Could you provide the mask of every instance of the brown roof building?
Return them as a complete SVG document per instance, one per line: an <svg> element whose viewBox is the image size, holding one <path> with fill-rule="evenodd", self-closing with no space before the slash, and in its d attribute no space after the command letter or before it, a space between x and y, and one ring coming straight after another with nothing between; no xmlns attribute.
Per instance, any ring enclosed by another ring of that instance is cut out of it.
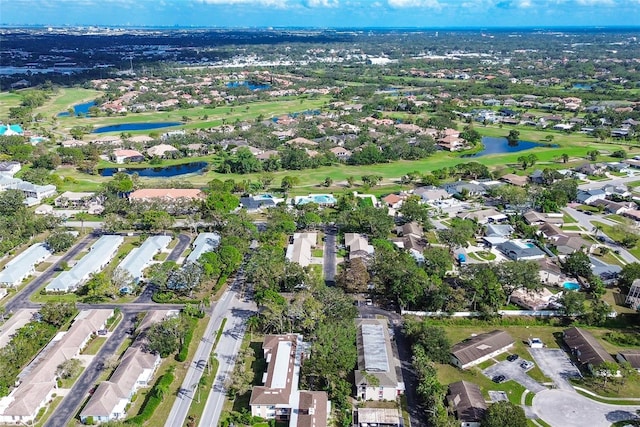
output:
<svg viewBox="0 0 640 427"><path fill-rule="evenodd" d="M451 352L451 363L459 368L464 369L478 364L506 351L513 346L515 341L506 331L495 330L494 331L478 335L454 345Z"/></svg>
<svg viewBox="0 0 640 427"><path fill-rule="evenodd" d="M485 400L479 387L475 384L465 381L461 381L450 384L448 388L447 401L449 405L455 412L456 418L466 427L474 427L479 426L484 417L487 407Z"/></svg>
<svg viewBox="0 0 640 427"><path fill-rule="evenodd" d="M140 189L133 192L129 195L129 201L169 201L183 199L189 199L193 200L198 199L204 199L204 193L198 189L172 189Z"/></svg>
<svg viewBox="0 0 640 427"><path fill-rule="evenodd" d="M628 349L630 350L625 350L618 353L617 358L618 362L623 363L627 362L633 368L640 372L640 349Z"/></svg>
<svg viewBox="0 0 640 427"><path fill-rule="evenodd" d="M616 362L613 358L602 346L592 334L580 328L575 327L564 330L563 335L564 342L581 365L596 375L598 373L593 370L605 362Z"/></svg>

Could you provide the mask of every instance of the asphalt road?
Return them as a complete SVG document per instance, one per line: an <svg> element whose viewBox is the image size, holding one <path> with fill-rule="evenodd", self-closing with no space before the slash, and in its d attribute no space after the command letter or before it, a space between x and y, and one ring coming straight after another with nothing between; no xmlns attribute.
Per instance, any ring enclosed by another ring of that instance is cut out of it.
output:
<svg viewBox="0 0 640 427"><path fill-rule="evenodd" d="M336 242L337 228L334 226L327 226L325 229L325 238L323 254L323 267L325 283L330 286L335 285L336 263Z"/></svg>
<svg viewBox="0 0 640 427"><path fill-rule="evenodd" d="M427 427L425 420L424 409L417 394L417 388L418 382L416 374L412 364L411 344L404 334L402 325L403 320L401 315L373 306L359 306L360 317L374 318L377 316L385 316L393 328L395 340L395 349L401 365L402 374L405 387L405 393L410 420L411 425L406 427Z"/></svg>
<svg viewBox="0 0 640 427"><path fill-rule="evenodd" d="M66 426L75 415L83 401L87 398L89 391L100 375L106 358L115 353L127 336L127 331L133 327L132 315L125 315L124 318L114 330L100 349L92 361L75 383L70 391L53 413L44 426L45 427L55 427Z"/></svg>
<svg viewBox="0 0 640 427"><path fill-rule="evenodd" d="M57 267L63 262L68 262L74 258L77 254L91 244L96 240L96 236L89 234L83 238L80 242L73 247L57 262L51 266L28 284L10 301L5 306L6 311L8 312L23 308L37 308L41 305L33 303L29 300L30 296L48 281L51 279L56 272Z"/></svg>
<svg viewBox="0 0 640 427"><path fill-rule="evenodd" d="M233 368L238 350L243 338L246 319L256 312L255 304L248 299L241 299L239 291L244 280L241 269L229 289L223 295L214 307L204 335L196 351L168 418L165 424L166 427L181 427L184 423L192 401L199 398L200 394L197 390L199 381L202 376L213 350L214 341L223 319L228 318L215 353L219 362L218 373L208 398L202 420L211 424L199 424L217 426L224 399L224 383Z"/></svg>
<svg viewBox="0 0 640 427"><path fill-rule="evenodd" d="M188 246L191 241L190 235L183 234L179 234L178 237L179 242L173 249L167 258L167 261L172 261L176 262Z"/></svg>

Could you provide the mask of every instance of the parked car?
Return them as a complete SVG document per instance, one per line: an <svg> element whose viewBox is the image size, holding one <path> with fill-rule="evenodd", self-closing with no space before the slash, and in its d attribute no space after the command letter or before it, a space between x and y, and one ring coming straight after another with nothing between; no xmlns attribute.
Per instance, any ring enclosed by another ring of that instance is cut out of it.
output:
<svg viewBox="0 0 640 427"><path fill-rule="evenodd" d="M520 357L516 354L512 354L508 356L507 359L510 362L512 362L518 359Z"/></svg>
<svg viewBox="0 0 640 427"><path fill-rule="evenodd" d="M497 375L492 378L492 381L496 383L501 383L505 381L506 379L507 378L503 375Z"/></svg>
<svg viewBox="0 0 640 427"><path fill-rule="evenodd" d="M521 368L526 370L530 369L534 367L534 363L529 361L523 361L520 365Z"/></svg>

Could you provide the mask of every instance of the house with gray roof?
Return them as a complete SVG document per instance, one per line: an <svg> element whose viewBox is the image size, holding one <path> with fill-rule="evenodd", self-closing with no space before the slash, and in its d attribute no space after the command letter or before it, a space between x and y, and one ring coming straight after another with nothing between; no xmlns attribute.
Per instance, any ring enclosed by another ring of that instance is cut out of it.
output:
<svg viewBox="0 0 640 427"><path fill-rule="evenodd" d="M507 351L514 345L515 341L506 331L495 330L490 332L474 336L453 346L451 350L451 363L459 368L464 369L474 366Z"/></svg>
<svg viewBox="0 0 640 427"><path fill-rule="evenodd" d="M443 184L442 187L446 192L452 196L460 195L466 192L470 196L475 196L484 195L486 192L486 187L476 182L457 181L451 183Z"/></svg>
<svg viewBox="0 0 640 427"><path fill-rule="evenodd" d="M629 363L630 366L640 372L640 349L626 349L621 351L617 354L616 358L619 363Z"/></svg>
<svg viewBox="0 0 640 427"><path fill-rule="evenodd" d="M520 240L508 240L495 246L508 258L515 261L520 260L535 260L544 258L547 255L533 243Z"/></svg>
<svg viewBox="0 0 640 427"><path fill-rule="evenodd" d="M172 239L170 236L151 236L139 247L132 250L123 260L116 269L121 269L131 275L132 283L120 289L121 293L128 293L132 291L132 287L143 279L143 272L150 264L153 260L154 256L159 253L166 250Z"/></svg>
<svg viewBox="0 0 640 427"><path fill-rule="evenodd" d="M89 253L82 258L68 271L63 271L45 287L46 292L71 292L75 290L89 279L91 275L99 272L106 267L116 254L119 247L124 241L124 237L117 235L104 235L95 242L90 249Z"/></svg>
<svg viewBox="0 0 640 427"><path fill-rule="evenodd" d="M200 233L197 237L192 244L192 249L191 253L187 257L185 263L193 263L197 262L201 255L207 252L212 252L219 246L221 237L219 234L211 232L207 232L205 233Z"/></svg>
<svg viewBox="0 0 640 427"><path fill-rule="evenodd" d="M357 328L358 368L355 372L356 398L363 400L396 400L398 396L404 393L404 385L399 361L394 355L389 334L389 326L386 319L357 319Z"/></svg>
<svg viewBox="0 0 640 427"><path fill-rule="evenodd" d="M606 191L603 189L592 189L588 190L579 190L577 196L577 200L579 203L588 204L594 203L597 200L604 200L607 195Z"/></svg>
<svg viewBox="0 0 640 427"><path fill-rule="evenodd" d="M481 423L484 418L487 407L487 405L480 389L476 384L465 381L459 381L448 385L448 392L446 397L448 405L452 408L458 421L465 427L480 427Z"/></svg>
<svg viewBox="0 0 640 427"><path fill-rule="evenodd" d="M48 258L52 253L45 243L38 243L31 246L8 262L0 273L0 286L9 287L16 287L22 283L22 281L31 275L35 272L35 267Z"/></svg>

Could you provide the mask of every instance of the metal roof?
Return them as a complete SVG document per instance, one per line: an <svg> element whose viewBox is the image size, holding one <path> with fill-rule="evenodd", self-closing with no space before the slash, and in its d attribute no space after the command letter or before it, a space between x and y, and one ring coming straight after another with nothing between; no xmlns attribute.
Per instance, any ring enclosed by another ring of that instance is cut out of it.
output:
<svg viewBox="0 0 640 427"><path fill-rule="evenodd" d="M0 283L13 285L20 282L32 272L35 266L52 254L52 253L44 243L39 243L33 245L8 262L5 267L0 273Z"/></svg>
<svg viewBox="0 0 640 427"><path fill-rule="evenodd" d="M216 249L220 242L221 238L219 234L215 233L200 233L194 241L193 246L192 252L186 257L186 262L195 262L199 259L202 254L206 252L210 252Z"/></svg>
<svg viewBox="0 0 640 427"><path fill-rule="evenodd" d="M124 241L124 237L117 235L103 235L92 247L88 254L78 261L71 270L63 272L46 286L46 291L61 292L66 292L74 289L89 278L91 274L101 271L116 253L118 248Z"/></svg>
<svg viewBox="0 0 640 427"><path fill-rule="evenodd" d="M133 279L136 284L142 278L144 270L152 260L156 253L160 252L168 246L172 239L170 236L151 236L139 247L132 250L117 267L118 269L122 269L130 273Z"/></svg>
<svg viewBox="0 0 640 427"><path fill-rule="evenodd" d="M386 349L386 343L383 325L363 324L361 326L361 330L363 341L363 351L366 371L381 372L385 372L389 371L389 366L388 357Z"/></svg>

